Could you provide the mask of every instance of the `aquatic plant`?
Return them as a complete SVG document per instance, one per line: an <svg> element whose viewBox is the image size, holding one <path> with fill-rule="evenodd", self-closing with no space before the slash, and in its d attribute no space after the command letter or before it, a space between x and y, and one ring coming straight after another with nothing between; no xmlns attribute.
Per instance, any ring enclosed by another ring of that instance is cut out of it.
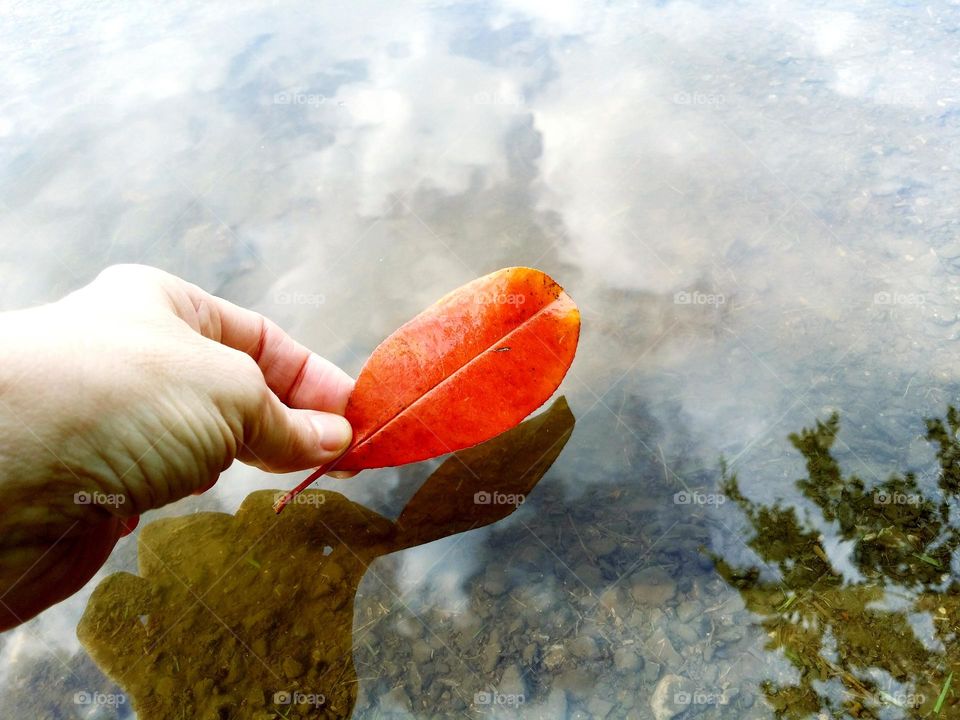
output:
<svg viewBox="0 0 960 720"><path fill-rule="evenodd" d="M846 579L828 555L822 531L801 520L795 507L756 504L742 493L737 477L723 468L723 490L744 512L754 534L747 542L769 572L757 567L740 568L715 555L719 575L739 590L748 608L757 615L768 637L767 650L781 652L798 673L796 683L765 682L762 690L780 718L801 719L817 712L830 712L836 717L881 718L889 707L899 708L903 717L954 716L960 706L950 687L953 674L960 669L960 584L950 573L960 541L960 530L953 512L960 490L960 412L949 406L945 419L927 419L926 439L938 447L937 493L925 492L914 474L894 475L870 488L857 475L844 475L831 450L840 427L838 414L788 437L806 461L807 476L795 483L839 540L852 543L851 560L861 578ZM934 637L920 638L912 616L923 612L932 622ZM908 599L909 609L892 609L884 601L892 595ZM844 690L840 702L827 690L832 682ZM881 687L880 678L890 678L889 687Z"/></svg>

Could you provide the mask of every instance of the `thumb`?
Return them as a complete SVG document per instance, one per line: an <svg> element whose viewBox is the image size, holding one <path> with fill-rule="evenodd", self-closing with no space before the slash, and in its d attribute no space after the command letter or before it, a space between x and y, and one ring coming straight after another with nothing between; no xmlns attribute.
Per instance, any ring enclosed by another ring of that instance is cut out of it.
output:
<svg viewBox="0 0 960 720"><path fill-rule="evenodd" d="M237 454L240 460L271 472L292 472L316 467L332 461L346 450L352 438L352 429L348 421L340 415L312 410L291 408L283 404L272 391L260 393L260 401L248 411L244 420L244 440Z"/></svg>

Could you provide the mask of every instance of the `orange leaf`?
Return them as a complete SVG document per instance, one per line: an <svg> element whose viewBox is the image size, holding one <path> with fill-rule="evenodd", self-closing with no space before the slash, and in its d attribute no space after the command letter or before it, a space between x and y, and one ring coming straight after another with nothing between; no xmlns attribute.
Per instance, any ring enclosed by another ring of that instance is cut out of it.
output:
<svg viewBox="0 0 960 720"><path fill-rule="evenodd" d="M400 465L471 447L512 428L547 400L558 387L572 362L579 336L580 311L561 287L547 275L532 268L512 267L479 278L451 292L391 334L375 350L362 369L344 414L354 428L354 441L342 457L319 469L275 505L277 512L302 489L331 469L353 470Z"/></svg>

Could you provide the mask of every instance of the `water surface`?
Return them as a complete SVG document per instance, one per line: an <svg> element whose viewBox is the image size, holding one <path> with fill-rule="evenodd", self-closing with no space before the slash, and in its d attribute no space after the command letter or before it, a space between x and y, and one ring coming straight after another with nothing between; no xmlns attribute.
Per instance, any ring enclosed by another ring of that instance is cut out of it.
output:
<svg viewBox="0 0 960 720"><path fill-rule="evenodd" d="M348 643L355 672L319 688L296 685L323 660L308 656L271 669L304 696L262 717L336 717L316 696L350 697L354 716L608 718L923 718L942 700L941 718L957 713L958 630L956 425L948 415L958 392L958 134L960 8L954 3L477 2L473 3L14 3L3 6L0 30L0 309L54 300L114 262L152 263L270 316L296 337L354 373L381 338L444 292L508 264L539 266L563 284L583 310L582 346L562 387L577 424L563 451L516 510L494 523L365 558L354 574L319 586L339 598L355 592ZM151 533L205 510L226 526L255 490L287 489L297 481L237 466L212 491L147 516L82 593L0 639L0 682L11 717L131 718L134 690L115 670L110 680L76 639L76 627L96 586L118 571L136 574ZM221 545L223 586L238 589L220 611L190 604L190 619L227 641L237 660L190 682L206 658L177 655L169 680L151 688L164 708L180 698L224 696L218 717L243 717L276 686L251 668L279 643L302 649L314 630L291 623L268 639L252 617L274 618L257 577L270 567L253 539ZM437 463L319 484L367 533L388 533ZM187 558L178 578L217 572ZM164 649L149 637L144 656Z"/></svg>

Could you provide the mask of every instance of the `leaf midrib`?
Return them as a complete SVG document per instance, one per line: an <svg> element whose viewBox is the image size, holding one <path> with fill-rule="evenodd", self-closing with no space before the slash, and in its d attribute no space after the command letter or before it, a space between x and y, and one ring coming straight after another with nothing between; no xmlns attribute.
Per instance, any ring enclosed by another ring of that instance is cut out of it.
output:
<svg viewBox="0 0 960 720"><path fill-rule="evenodd" d="M401 415L432 393L449 380L464 371L495 347L522 330L536 318L559 302L564 293L562 293L545 305L514 328L476 354L456 369L438 381L412 401L403 406L364 438L351 446L349 450L342 457L344 458L370 441L382 432ZM431 429L430 432L440 439Z"/></svg>

